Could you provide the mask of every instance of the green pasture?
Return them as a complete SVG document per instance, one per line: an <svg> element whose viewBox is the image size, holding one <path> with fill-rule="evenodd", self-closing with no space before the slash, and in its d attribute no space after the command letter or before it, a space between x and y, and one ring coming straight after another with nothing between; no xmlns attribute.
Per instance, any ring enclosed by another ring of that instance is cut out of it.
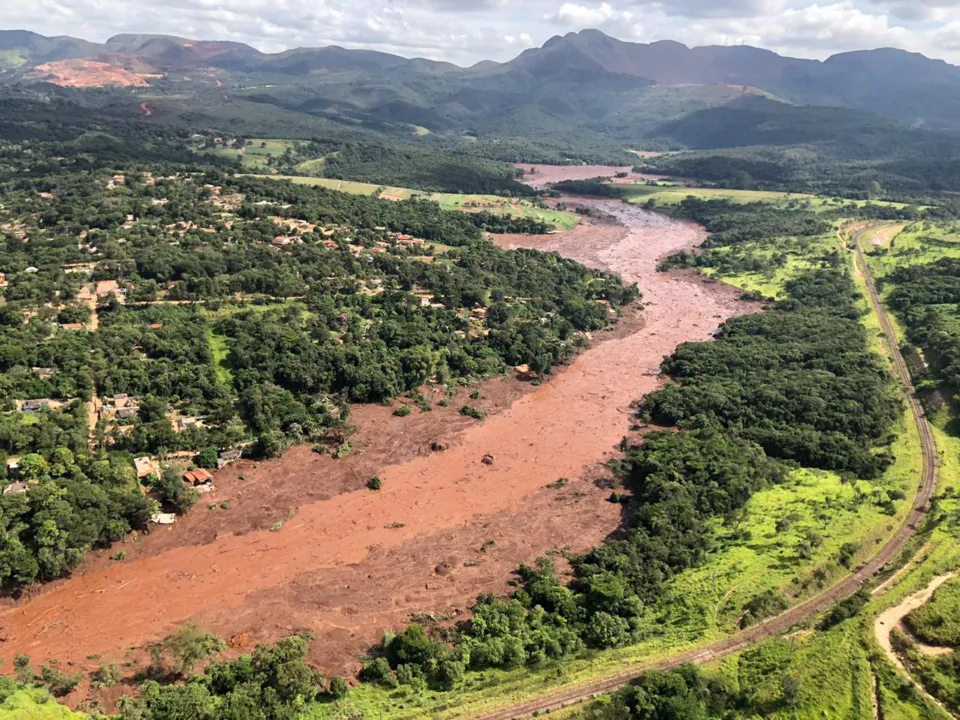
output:
<svg viewBox="0 0 960 720"><path fill-rule="evenodd" d="M294 183L322 187L352 194L375 196L392 200L407 200L415 197L431 200L450 210L475 211L487 211L491 213L538 219L550 224L557 230L569 230L576 226L580 217L572 212L561 211L536 207L528 200L517 198L507 198L491 195L436 193L421 192L407 188L388 187L373 184L326 178L272 175L273 179L288 180Z"/></svg>
<svg viewBox="0 0 960 720"><path fill-rule="evenodd" d="M288 148L292 150L296 142L291 140L256 138L248 140L242 155L240 150L230 147L220 147L213 149L200 150L200 152L230 159L241 157L241 161L244 168L264 170L272 166L271 159L275 160L280 158Z"/></svg>

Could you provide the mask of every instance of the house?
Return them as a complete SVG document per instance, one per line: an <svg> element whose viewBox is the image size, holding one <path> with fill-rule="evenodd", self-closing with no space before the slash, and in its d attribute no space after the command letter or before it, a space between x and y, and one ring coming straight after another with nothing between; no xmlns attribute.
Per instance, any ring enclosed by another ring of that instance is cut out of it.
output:
<svg viewBox="0 0 960 720"><path fill-rule="evenodd" d="M140 457L134 459L138 480L152 475L160 476L160 471L158 465L151 457L146 456Z"/></svg>
<svg viewBox="0 0 960 720"><path fill-rule="evenodd" d="M22 404L22 412L34 412L43 409L49 408L51 401L48 399L32 399L28 400L24 400Z"/></svg>
<svg viewBox="0 0 960 720"><path fill-rule="evenodd" d="M203 427L203 421L207 416L197 416L193 417L189 416L179 418L178 425L181 432L185 431L188 427Z"/></svg>
<svg viewBox="0 0 960 720"><path fill-rule="evenodd" d="M217 468L220 469L241 459L242 457L242 449L238 448L220 453L217 462Z"/></svg>
<svg viewBox="0 0 960 720"><path fill-rule="evenodd" d="M118 419L132 419L138 416L140 408L137 406L128 406L126 407L118 408L114 416Z"/></svg>
<svg viewBox="0 0 960 720"><path fill-rule="evenodd" d="M176 521L176 515L173 513L156 513L151 518L151 522L162 525L173 525Z"/></svg>
<svg viewBox="0 0 960 720"><path fill-rule="evenodd" d="M19 472L19 465L20 457L11 457L7 458L6 465L8 474L15 474Z"/></svg>
<svg viewBox="0 0 960 720"><path fill-rule="evenodd" d="M112 404L117 408L124 408L129 404L130 398L128 394L116 394L112 399Z"/></svg>
<svg viewBox="0 0 960 720"><path fill-rule="evenodd" d="M35 373L42 379L49 379L53 377L56 371L52 368L42 367L32 367L31 370Z"/></svg>
<svg viewBox="0 0 960 720"><path fill-rule="evenodd" d="M199 468L193 471L185 471L182 476L183 481L188 484L195 487L211 483L214 477L205 469Z"/></svg>
<svg viewBox="0 0 960 720"><path fill-rule="evenodd" d="M24 482L15 482L4 487L3 492L4 495L13 494L22 494L27 492L29 485Z"/></svg>
<svg viewBox="0 0 960 720"><path fill-rule="evenodd" d="M86 328L86 323L58 323L58 327L61 329L75 331L82 330Z"/></svg>

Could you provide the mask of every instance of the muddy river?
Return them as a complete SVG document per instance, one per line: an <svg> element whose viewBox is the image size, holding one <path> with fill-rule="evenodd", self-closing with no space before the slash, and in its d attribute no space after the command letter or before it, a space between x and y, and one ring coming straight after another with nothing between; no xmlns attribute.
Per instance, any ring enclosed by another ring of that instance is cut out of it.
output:
<svg viewBox="0 0 960 720"><path fill-rule="evenodd" d="M503 591L511 569L557 546L582 551L618 527L619 508L602 500L610 493L589 482L590 469L611 455L631 424L629 404L657 386L659 362L682 341L708 339L725 318L754 308L737 300L733 289L697 278L656 273L658 258L699 244L705 238L702 229L612 201L594 201L591 205L607 217L587 220L571 233L548 236L503 236L496 241L505 247L541 247L620 274L626 282L638 282L644 297L643 321L590 348L549 382L517 396L505 409L479 423L458 426L446 452L424 454L380 467L383 491L345 490L303 503L279 529L230 529L229 511L219 514L222 531L198 544L188 536L120 562L89 564L76 574L6 608L0 616L0 652L10 668L13 653L30 654L36 665L50 657L85 668L130 657L127 651L163 637L185 622L195 620L226 638L247 632L252 640L270 640L302 629L316 633L314 659L327 671L350 671L356 655L378 639L384 628L404 626L415 611L460 614L479 591ZM295 450L289 457L259 466L258 474L274 477L278 485L308 482L293 464L305 454ZM561 493L544 487L559 478L570 478L573 492ZM183 525L203 522L207 509L203 500ZM365 442L377 445L376 429L364 427ZM313 473L309 483L323 484L323 473ZM488 453L496 458L492 466L481 462Z"/></svg>

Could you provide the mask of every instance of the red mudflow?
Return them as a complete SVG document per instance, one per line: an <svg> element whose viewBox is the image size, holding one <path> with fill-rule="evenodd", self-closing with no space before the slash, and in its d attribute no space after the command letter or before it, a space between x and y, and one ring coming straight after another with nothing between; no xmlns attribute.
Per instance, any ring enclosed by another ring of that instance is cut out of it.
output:
<svg viewBox="0 0 960 720"><path fill-rule="evenodd" d="M127 651L164 637L185 621L195 621L226 638L246 631L253 641L272 640L302 629L315 632L314 659L325 671L351 671L354 658L389 628L403 627L414 612L459 616L480 591L504 592L510 570L554 547L582 551L618 528L619 508L603 500L608 493L591 482L631 424L629 404L658 386L658 365L680 342L708 339L724 319L749 309L731 288L695 277L656 273L658 258L697 245L705 238L702 229L616 202L588 201L605 217L585 219L574 232L549 236L506 236L496 239L502 246L541 247L620 274L626 282L638 282L644 295L643 323L629 319L542 386L511 394L516 381L491 380L482 392L507 394L503 409L479 423L462 419L443 430L441 410L401 420L382 411L359 425L364 456L337 461L296 449L282 459L250 467L250 478L240 481L238 468L218 473L216 502L237 497L237 507L206 509L207 498L171 530L159 530L133 544L126 560L109 563L104 554L87 562L73 577L46 587L6 607L0 617L0 654L9 662L14 653L30 654L36 664L51 658L85 667L124 659ZM370 492L361 486L373 473L384 479L382 492ZM445 453L426 450L437 436L450 443ZM562 491L544 487L560 477L572 480Z"/></svg>

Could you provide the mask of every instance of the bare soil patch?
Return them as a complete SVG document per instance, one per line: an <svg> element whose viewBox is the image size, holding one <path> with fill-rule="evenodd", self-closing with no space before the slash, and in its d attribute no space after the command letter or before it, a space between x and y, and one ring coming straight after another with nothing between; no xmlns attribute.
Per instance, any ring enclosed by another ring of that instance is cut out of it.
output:
<svg viewBox="0 0 960 720"><path fill-rule="evenodd" d="M588 218L570 234L496 238L504 246L534 246L557 251L640 284L646 307L641 321L635 314L539 388L512 380L485 383L480 404L492 412L482 424L457 415L460 405L395 419L387 407L357 408L354 419L359 428L358 453L339 462L298 447L279 461L235 466L216 474L217 492L178 524L129 544L127 559L119 563L95 557L73 576L9 605L0 616L0 656L27 653L38 663L53 658L93 668L87 656L123 661L128 650L161 638L193 618L226 638L245 633L255 640L272 640L300 629L316 633L315 660L328 672L347 672L357 654L377 640L384 629L403 627L416 612L459 618L479 591L504 592L509 571L553 549L585 550L619 527L620 507L604 502L602 463L611 457L631 424L629 404L659 386L658 365L681 341L708 339L724 319L753 308L737 301L734 289L696 277L657 274L660 257L699 244L704 231L618 202L590 201L603 218ZM361 487L373 474L383 478L383 490L373 493ZM558 492L544 487L564 476L571 483ZM429 450L435 439L450 446L443 453Z"/></svg>
<svg viewBox="0 0 960 720"><path fill-rule="evenodd" d="M876 618L874 628L876 639L889 660L914 682L924 695L939 706L943 707L941 703L934 698L918 683L914 680L902 661L893 648L891 638L892 630L897 629L909 635L903 620L910 612L922 606L928 602L939 587L956 576L956 572L935 577L926 588L905 598L900 604L886 610ZM917 647L921 653L933 656L952 652L950 648L937 648L917 642Z"/></svg>
<svg viewBox="0 0 960 720"><path fill-rule="evenodd" d="M650 180L660 179L664 176L636 173L631 166L574 165L564 166L517 163L513 165L526 173L521 181L537 189L544 188L549 184L566 180L582 180L600 177L610 177L617 183L635 183ZM614 177L619 173L627 173L627 177L621 178ZM535 169L536 173L530 173L531 169Z"/></svg>
<svg viewBox="0 0 960 720"><path fill-rule="evenodd" d="M52 62L37 66L30 74L33 79L41 80L65 87L84 88L108 86L139 87L149 87L148 78L157 76L133 72L123 67L100 61L85 59L71 59L62 61Z"/></svg>

